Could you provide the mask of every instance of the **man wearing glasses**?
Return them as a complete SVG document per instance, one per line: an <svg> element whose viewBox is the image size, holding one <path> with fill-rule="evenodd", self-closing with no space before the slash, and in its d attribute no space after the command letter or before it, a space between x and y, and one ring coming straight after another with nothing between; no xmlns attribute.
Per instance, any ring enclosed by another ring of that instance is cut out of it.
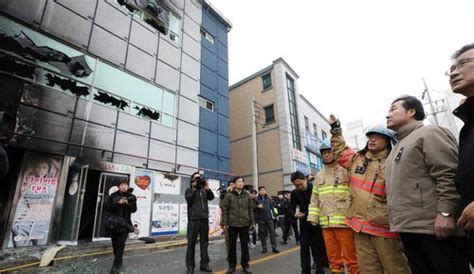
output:
<svg viewBox="0 0 474 274"><path fill-rule="evenodd" d="M396 131L399 142L392 149L387 159L385 176L387 189L387 202L391 231L400 234L405 253L413 274L435 273L440 274L450 273L463 274L471 274L466 249L466 244L463 231L455 224L460 212L460 196L455 185L455 178L458 162L458 151L456 139L449 130L435 125L424 125L423 121L426 116L422 104L415 96L403 96L394 100L387 116L387 127Z"/></svg>
<svg viewBox="0 0 474 274"><path fill-rule="evenodd" d="M458 190L461 194L461 205L464 210L458 222L458 226L462 227L467 232L469 255L470 262L474 266L474 44L469 44L456 51L452 57L453 61L451 68L447 73L453 92L463 95L467 97L464 101L458 108L454 110L454 114L462 120L465 124L461 131L459 141L459 159L455 182Z"/></svg>

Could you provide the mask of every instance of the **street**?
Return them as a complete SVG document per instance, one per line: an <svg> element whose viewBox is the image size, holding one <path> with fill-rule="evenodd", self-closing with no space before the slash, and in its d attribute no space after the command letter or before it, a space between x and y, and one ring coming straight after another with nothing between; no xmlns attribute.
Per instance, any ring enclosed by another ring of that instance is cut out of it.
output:
<svg viewBox="0 0 474 274"><path fill-rule="evenodd" d="M138 255L124 255L124 264L121 273L150 273L169 274L167 273L180 274L186 272L185 261L186 246L173 249L150 253L146 252ZM250 249L250 255L251 259L250 263L253 273L300 273L299 260L299 246L295 245L293 240L287 246L279 246L281 254L274 254L270 252L262 255L259 241L256 248ZM41 270L34 269L16 272L14 273L109 273L112 263L112 256L90 259L81 262L50 267ZM216 273L223 274L227 269L225 245L223 240L218 240L209 244L209 254L211 259L210 266ZM199 270L199 245L196 246L196 262L198 266L195 270ZM242 270L238 267L236 273L238 273ZM197 271L194 273L201 273Z"/></svg>

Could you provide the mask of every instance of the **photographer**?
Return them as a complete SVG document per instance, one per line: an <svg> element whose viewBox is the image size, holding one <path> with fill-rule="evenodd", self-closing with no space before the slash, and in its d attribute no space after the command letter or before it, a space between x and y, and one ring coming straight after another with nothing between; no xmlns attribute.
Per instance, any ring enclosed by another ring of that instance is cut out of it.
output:
<svg viewBox="0 0 474 274"><path fill-rule="evenodd" d="M105 224L106 226L106 233L111 236L114 256L114 261L111 273L117 273L122 266L122 258L126 241L129 233L134 231L131 221L131 214L137 211L136 198L132 193L133 189L129 188L128 181L123 180L118 183L119 190L110 195L105 206L106 211L110 214Z"/></svg>
<svg viewBox="0 0 474 274"><path fill-rule="evenodd" d="M190 274L194 273L195 263L195 246L199 235L200 241L201 258L200 265L200 270L204 272L212 272L209 266L208 244L209 242L209 216L208 201L214 200L214 194L210 189L207 180L202 177L199 172L195 172L191 177L191 186L185 192L185 197L187 204L188 217L187 238L187 246L186 261L187 273Z"/></svg>

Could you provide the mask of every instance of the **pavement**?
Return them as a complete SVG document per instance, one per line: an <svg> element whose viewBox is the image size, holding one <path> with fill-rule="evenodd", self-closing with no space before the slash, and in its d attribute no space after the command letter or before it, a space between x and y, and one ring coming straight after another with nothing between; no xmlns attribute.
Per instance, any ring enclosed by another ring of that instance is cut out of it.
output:
<svg viewBox="0 0 474 274"><path fill-rule="evenodd" d="M131 252L125 251L123 267L120 273L138 273L177 274L186 273L185 260L186 246L179 246L171 249L148 251L147 250ZM280 254L273 254L270 249L268 254L261 254L261 248L258 244L256 248L250 250L250 262L252 273L270 273L274 274L281 273L300 273L299 261L299 247L294 241L284 246L279 246ZM80 261L62 264L58 262L54 266L43 268L33 268L25 270L20 270L11 273L110 273L110 268L114 257L110 254L98 257L88 257L84 258ZM226 259L225 245L223 240L219 239L210 243L209 248L209 254L211 259L210 266L217 274L225 273L228 267ZM199 267L199 244L196 247L196 262ZM198 267L194 273L200 273ZM238 274L242 269L237 269Z"/></svg>

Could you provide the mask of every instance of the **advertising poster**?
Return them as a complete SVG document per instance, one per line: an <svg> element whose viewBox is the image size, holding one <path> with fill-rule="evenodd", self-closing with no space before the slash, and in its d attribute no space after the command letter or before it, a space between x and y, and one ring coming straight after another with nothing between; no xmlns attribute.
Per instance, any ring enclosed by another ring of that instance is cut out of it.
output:
<svg viewBox="0 0 474 274"><path fill-rule="evenodd" d="M25 156L19 178L20 189L19 194L18 201L11 229L11 236L8 243L8 247L20 247L46 245L48 240L51 221L57 186L60 175L61 158L44 155L28 153Z"/></svg>
<svg viewBox="0 0 474 274"><path fill-rule="evenodd" d="M152 236L172 235L178 233L179 217L179 204L175 203L153 203L152 231Z"/></svg>
<svg viewBox="0 0 474 274"><path fill-rule="evenodd" d="M188 219L187 212L187 203L182 203L181 205L180 203L179 221L179 234L186 234L187 230Z"/></svg>
<svg viewBox="0 0 474 274"><path fill-rule="evenodd" d="M220 207L217 205L209 205L209 236L213 237L214 236L218 236L222 234L223 232L221 227L220 226L221 217L222 213Z"/></svg>
<svg viewBox="0 0 474 274"><path fill-rule="evenodd" d="M181 185L181 177L174 175L155 173L155 178L154 193L161 194L180 195Z"/></svg>
<svg viewBox="0 0 474 274"><path fill-rule="evenodd" d="M152 190L154 177L154 173L146 170L136 169L135 175L131 181L131 186L134 190L133 193L137 198L137 210L131 217L132 223L138 230L133 236L137 238L142 237L150 237L150 223L153 198L152 195Z"/></svg>

